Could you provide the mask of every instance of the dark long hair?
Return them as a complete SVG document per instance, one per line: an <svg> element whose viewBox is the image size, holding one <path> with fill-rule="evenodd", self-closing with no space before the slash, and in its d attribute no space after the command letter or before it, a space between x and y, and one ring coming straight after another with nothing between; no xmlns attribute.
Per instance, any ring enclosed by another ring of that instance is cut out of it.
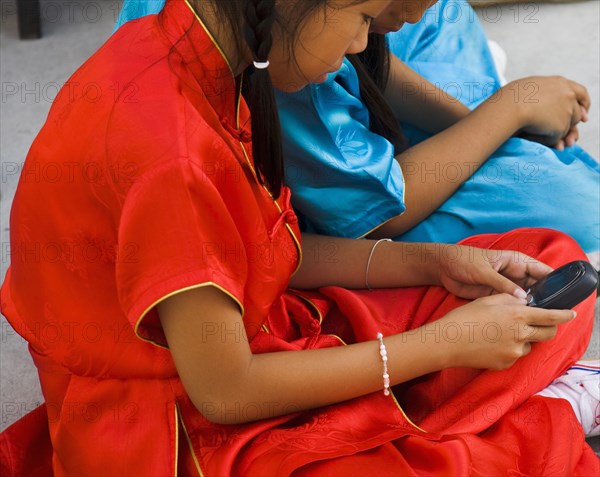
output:
<svg viewBox="0 0 600 477"><path fill-rule="evenodd" d="M253 143L253 156L259 180L266 186L274 197L278 197L284 181L284 167L281 128L273 87L268 69L254 69L252 77L252 84L244 88L245 98L251 112ZM247 0L245 4L244 13L245 22L244 36L255 62L266 62L272 47L272 29L275 19L275 0Z"/></svg>
<svg viewBox="0 0 600 477"><path fill-rule="evenodd" d="M245 75L243 93L251 113L253 144L253 157L259 181L266 186L274 197L278 197L285 178L281 129L276 101L270 75L268 69L255 69L250 65L252 77L249 82L249 73ZM371 129L391 141L398 153L405 147L400 127L393 113L385 101L383 95L389 74L389 54L384 36L371 34L367 50L359 55L354 55L351 60L357 70L360 82L361 95L370 113ZM230 26L232 32L243 31L243 38L239 35L235 35L238 51L243 52L245 47L249 48L255 62L266 62L272 47L272 29L275 22L279 20L275 6L276 0L229 0L212 2L216 14ZM303 0L294 6L295 17L294 21L280 22L289 37L289 46L293 45L293 38L302 21L315 9L325 6L329 0ZM376 72L373 77L368 71ZM366 0L356 0L357 4Z"/></svg>
<svg viewBox="0 0 600 477"><path fill-rule="evenodd" d="M370 33L367 47L363 52L353 55L348 55L348 59L356 69L360 85L360 96L369 110L370 130L386 138L394 147L396 155L407 149L407 142L404 136L400 125L394 113L387 103L383 95L389 79L390 64L389 59L390 52L384 35Z"/></svg>
<svg viewBox="0 0 600 477"><path fill-rule="evenodd" d="M271 77L268 69L255 69L252 64L244 75L243 94L251 113L253 143L253 157L259 181L266 186L275 198L279 196L284 180L284 166L281 127ZM329 0L303 0L294 7L295 19L282 22L275 7L276 0L232 0L212 2L216 14L230 26L232 32L242 31L244 36L233 33L239 51L244 52L247 46L255 62L266 62L272 47L272 27L278 20L289 36L289 45L293 44L293 38L302 21L316 8L325 6Z"/></svg>

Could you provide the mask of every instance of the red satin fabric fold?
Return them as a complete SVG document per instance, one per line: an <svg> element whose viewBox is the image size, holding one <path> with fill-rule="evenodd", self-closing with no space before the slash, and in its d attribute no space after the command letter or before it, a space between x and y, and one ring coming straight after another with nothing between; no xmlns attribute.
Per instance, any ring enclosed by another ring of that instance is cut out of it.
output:
<svg viewBox="0 0 600 477"><path fill-rule="evenodd" d="M81 473L106 468L106 475L117 475L115 468L127 475L160 475L151 469L179 467L180 475L197 475L199 467L205 476L238 475L414 475L461 476L518 475L579 476L598 475L600 462L587 443L567 401L533 395L580 357L587 346L593 320L594 300L592 296L576 308L579 316L571 322L560 326L558 334L552 341L534 344L530 354L505 371L450 369L428 375L393 388L399 405L379 392L315 411L299 413L238 426L212 425L191 405L177 380L105 380L72 378L65 401L71 404L58 416L49 408L47 419L61 421L60 431L52 436L53 445L61 447L61 455L71 455L68 470L54 461L55 475L72 475L77 468ZM251 342L255 352L343 346L341 340L325 332L342 330L348 343L370 338L376 328L387 334L415 328L434 321L463 302L437 287L373 291L351 291L333 287L316 292L286 294L274 307L268 321L270 334L263 331ZM46 412L43 407L2 433L2 463L9 475L43 475L52 468ZM468 245L519 250L534 244L541 260L553 266L583 257L572 241L561 233L539 230L521 230L498 236L479 236L467 240ZM144 461L124 459L122 464L103 467L108 456L145 454ZM42 374L42 384L52 384L52 373ZM178 446L178 463L174 463L173 445Z"/></svg>
<svg viewBox="0 0 600 477"><path fill-rule="evenodd" d="M204 475L425 475L452 476L475 475L595 475L600 469L600 462L586 442L569 404L565 401L533 396L580 357L587 347L593 320L594 299L590 298L577 307L578 315L572 322L560 326L554 341L533 344L532 352L509 369L502 371L485 371L469 369L450 369L428 375L394 388L400 407L391 399L377 393L318 410L260 423L236 427L201 424L202 420L189 405L182 408L184 418L192 429L202 428L202 433L192 432L191 439ZM339 339L324 333L338 333L347 343L371 339L379 328L386 334L411 330L436 320L465 302L436 287L409 288L400 290L353 291L329 286L317 292L293 292L313 302L311 307L301 307L307 301L288 296L275 307L268 321L271 334L261 333L252 343L255 352L342 345ZM547 230L517 230L503 235L483 235L466 240L465 244L494 249L527 250L552 266L583 258L583 254L569 237Z"/></svg>
<svg viewBox="0 0 600 477"><path fill-rule="evenodd" d="M153 305L172 294L197 286L216 286L243 308L245 328L253 353L332 347L375 338L377 330L387 335L430 324L464 302L435 287L372 291L353 291L332 287L312 292L284 291L299 260L298 228L285 190L276 203L256 180L249 143L249 112L243 100L238 101L236 83L220 51L184 2L169 0L161 13L123 26L71 79L78 84L98 84L104 91L135 82L135 102L106 94L93 103L82 97L58 96L42 131L31 148L13 205L11 220L11 268L1 289L2 311L16 331L29 341L47 404L1 434L0 462L9 475L136 476L201 475L599 475L599 464L566 402L533 396L584 353L591 333L594 301L592 297L577 307L578 318L561 326L553 341L533 345L533 351L508 370L498 372L456 369L434 373L395 387L396 401L380 392L309 412L297 412L233 427L213 424L205 418L215 409L194 409L180 382ZM577 245L562 233L539 229L474 237L466 242L475 246L520 250L554 266L585 257ZM49 165L57 167L70 160L69 173L54 181L32 181L30 171ZM95 179L76 173L93 167L106 173ZM69 141L55 140L69 130ZM257 412L251 407L230 412Z"/></svg>

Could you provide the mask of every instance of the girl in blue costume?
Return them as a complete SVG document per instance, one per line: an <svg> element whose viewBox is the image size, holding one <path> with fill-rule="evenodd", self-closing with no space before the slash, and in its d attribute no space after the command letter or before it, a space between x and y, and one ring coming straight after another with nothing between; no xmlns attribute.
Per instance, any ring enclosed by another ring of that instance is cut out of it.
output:
<svg viewBox="0 0 600 477"><path fill-rule="evenodd" d="M554 148L519 137L511 137L481 164L467 163L441 158L428 165L395 158L401 150L382 135L371 131L370 116L353 62L346 59L340 69L323 82L293 94L277 94L283 128L287 183L293 191L293 202L306 230L329 235L354 238L391 236L404 241L455 242L474 234L500 232L524 226L554 228L572 235L589 255L600 250L600 168L597 161L573 142L577 132L570 131L568 141L554 141ZM418 114L418 109L395 111L412 146L453 124L497 91L501 85L483 30L472 8L463 0L442 0L430 8L421 21L385 35L390 51L414 71L431 82L405 81L405 97L420 98L434 96L452 111L445 119L426 128L413 127L412 115ZM125 1L119 24L140 16L161 11L164 0L138 1ZM424 200L407 201L404 192L417 182L426 183L432 195L424 207ZM517 91L509 85L505 91L525 98L536 93L534 89ZM434 192L444 183L450 183L451 194ZM376 33L388 33L384 27Z"/></svg>

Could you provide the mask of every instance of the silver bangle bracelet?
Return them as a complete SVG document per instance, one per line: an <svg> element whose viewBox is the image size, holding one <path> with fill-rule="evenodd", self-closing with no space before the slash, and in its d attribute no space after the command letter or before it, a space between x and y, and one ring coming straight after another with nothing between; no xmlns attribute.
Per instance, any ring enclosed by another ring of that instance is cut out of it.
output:
<svg viewBox="0 0 600 477"><path fill-rule="evenodd" d="M373 255L376 248L381 242L391 242L392 240L388 238L384 239L381 239L375 242L373 246L369 255L366 267L365 278L365 283L366 287L368 290L372 290L368 280L370 266Z"/></svg>

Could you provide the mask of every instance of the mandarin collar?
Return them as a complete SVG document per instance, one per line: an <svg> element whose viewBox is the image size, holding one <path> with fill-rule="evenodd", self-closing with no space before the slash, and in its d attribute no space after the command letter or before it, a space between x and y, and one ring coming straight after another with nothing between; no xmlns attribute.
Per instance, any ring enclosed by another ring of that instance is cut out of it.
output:
<svg viewBox="0 0 600 477"><path fill-rule="evenodd" d="M239 87L224 53L214 38L186 0L168 0L159 15L159 22L166 37L173 46L174 55L169 61L180 61L191 73L197 82L196 88L200 89L223 123L228 125L235 131L239 123L243 124L247 122L244 118L238 118L238 102Z"/></svg>

